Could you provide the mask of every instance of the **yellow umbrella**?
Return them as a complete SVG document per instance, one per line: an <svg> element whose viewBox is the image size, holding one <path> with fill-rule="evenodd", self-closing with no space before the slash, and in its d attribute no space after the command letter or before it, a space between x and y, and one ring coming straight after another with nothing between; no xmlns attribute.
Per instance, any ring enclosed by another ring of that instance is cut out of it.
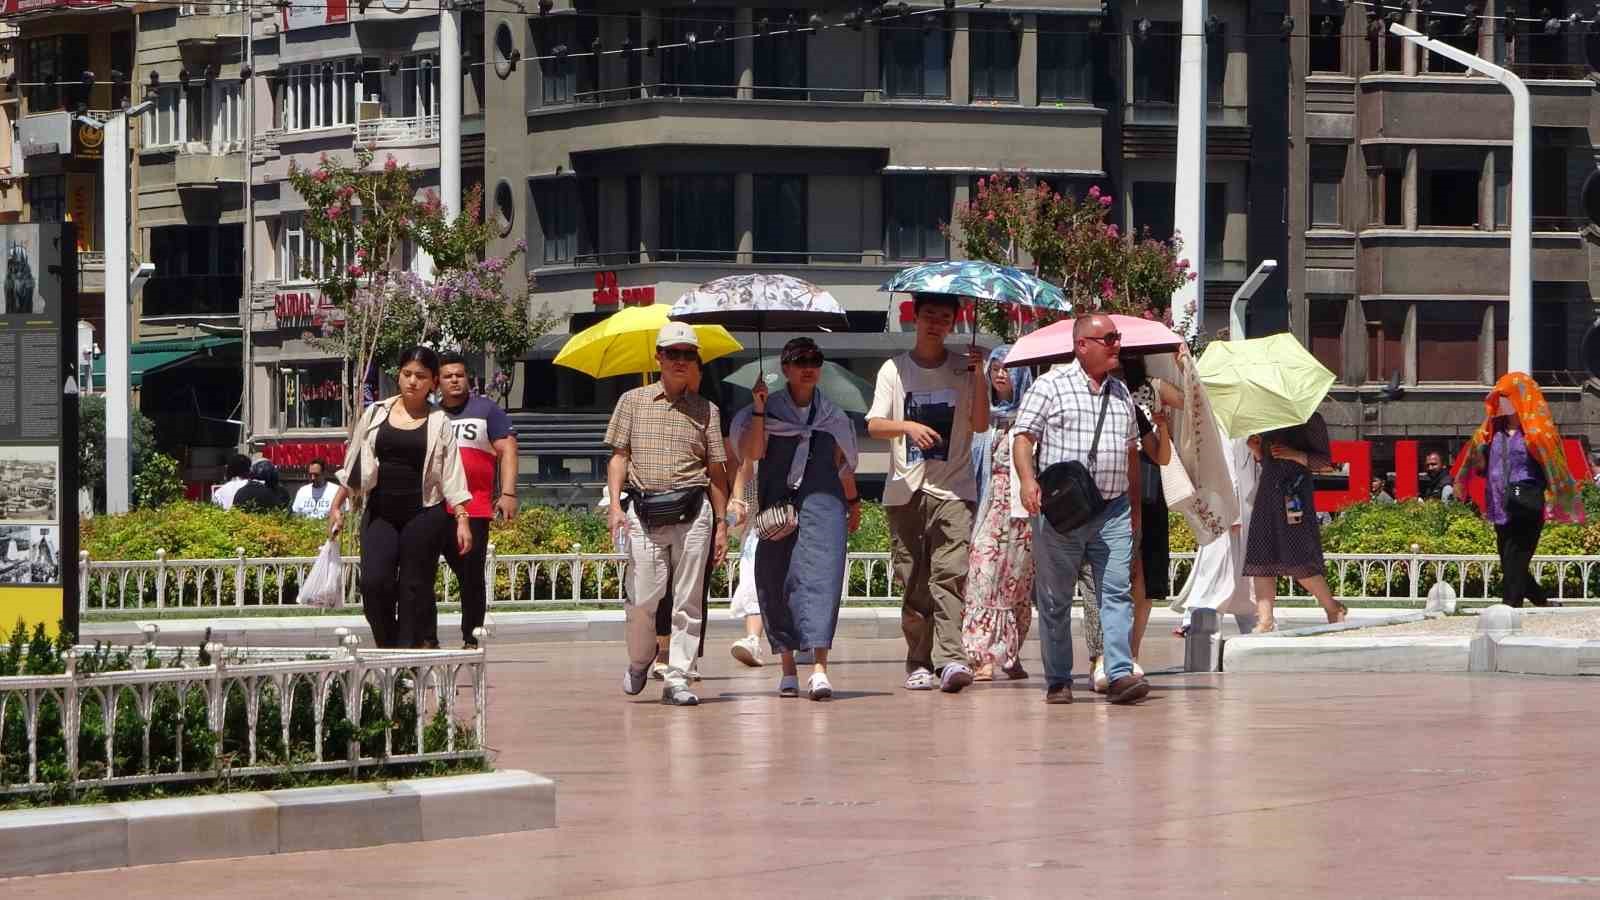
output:
<svg viewBox="0 0 1600 900"><path fill-rule="evenodd" d="M670 306L662 304L627 308L571 337L554 360L555 364L578 370L597 379L658 371L655 343L658 331L669 321ZM725 328L715 325L694 325L699 340L701 362L708 362L744 349Z"/></svg>
<svg viewBox="0 0 1600 900"><path fill-rule="evenodd" d="M1231 439L1304 424L1316 410L1335 380L1334 374L1321 364L1290 334L1278 334L1263 338L1210 343L1197 364L1198 374L1209 395L1214 414Z"/></svg>

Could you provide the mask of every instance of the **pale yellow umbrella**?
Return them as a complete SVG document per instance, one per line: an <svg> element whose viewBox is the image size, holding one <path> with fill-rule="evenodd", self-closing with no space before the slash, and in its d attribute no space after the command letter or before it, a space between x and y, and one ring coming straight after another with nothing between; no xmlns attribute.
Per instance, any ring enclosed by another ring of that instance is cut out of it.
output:
<svg viewBox="0 0 1600 900"><path fill-rule="evenodd" d="M1197 372L1208 393L1215 416L1230 438L1240 438L1306 423L1315 412L1335 380L1335 375L1319 363L1291 334L1277 334L1268 337L1236 341L1217 341L1209 344L1197 364Z"/></svg>
<svg viewBox="0 0 1600 900"><path fill-rule="evenodd" d="M655 343L658 331L669 322L670 305L657 304L652 306L629 307L571 337L555 358L555 364L574 369L597 379L659 371ZM700 344L700 359L704 363L740 351L743 347L726 329L718 325L694 325Z"/></svg>

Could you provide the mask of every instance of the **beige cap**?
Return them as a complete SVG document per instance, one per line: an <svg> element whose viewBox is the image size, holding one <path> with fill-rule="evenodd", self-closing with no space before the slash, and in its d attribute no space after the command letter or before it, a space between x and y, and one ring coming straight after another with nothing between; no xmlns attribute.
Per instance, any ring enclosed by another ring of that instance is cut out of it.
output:
<svg viewBox="0 0 1600 900"><path fill-rule="evenodd" d="M678 322L668 322L659 332L656 341L656 347L660 348L685 345L699 348L700 344L698 337L692 326Z"/></svg>

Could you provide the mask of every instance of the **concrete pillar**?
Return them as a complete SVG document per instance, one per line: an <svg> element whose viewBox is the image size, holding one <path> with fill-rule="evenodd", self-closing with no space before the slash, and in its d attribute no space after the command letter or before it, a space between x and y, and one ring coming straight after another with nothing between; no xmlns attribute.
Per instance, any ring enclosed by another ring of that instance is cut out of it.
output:
<svg viewBox="0 0 1600 900"><path fill-rule="evenodd" d="M1482 320L1479 349L1479 382L1485 384L1493 384L1496 377L1495 332L1497 309L1497 304L1485 304Z"/></svg>
<svg viewBox="0 0 1600 900"><path fill-rule="evenodd" d="M1418 74L1422 67L1418 48L1408 41L1401 41L1401 47L1403 74L1410 76ZM1407 28L1418 29L1418 18L1413 7L1408 7L1403 23ZM1387 31L1384 37L1387 41ZM1387 29L1387 22L1383 25Z"/></svg>
<svg viewBox="0 0 1600 900"><path fill-rule="evenodd" d="M1366 323L1363 305L1358 296L1351 296L1346 303L1344 330L1345 338L1342 342L1342 383L1349 385L1361 385L1366 379L1368 364L1368 343L1366 339Z"/></svg>
<svg viewBox="0 0 1600 900"><path fill-rule="evenodd" d="M638 248L641 262L659 261L660 239L660 218L659 175L647 172L640 175L640 238L641 246Z"/></svg>
<svg viewBox="0 0 1600 900"><path fill-rule="evenodd" d="M1190 261L1195 278L1181 285L1170 298L1174 319L1186 318L1186 333L1191 336L1203 332L1205 287L1207 279L1205 252L1206 241L1205 228L1207 101L1207 43L1204 33L1208 7L1207 0L1183 0L1180 45L1180 74L1175 175L1174 226L1182 241L1182 255Z"/></svg>
<svg viewBox="0 0 1600 900"><path fill-rule="evenodd" d="M1483 153L1483 159L1481 164L1478 197L1478 228L1483 231L1493 231L1495 226L1494 214L1495 174L1495 154L1492 149Z"/></svg>
<svg viewBox="0 0 1600 900"><path fill-rule="evenodd" d="M1402 196L1403 196L1403 227L1409 231L1417 231L1419 224L1419 148L1411 147L1406 149Z"/></svg>
<svg viewBox="0 0 1600 900"><path fill-rule="evenodd" d="M883 178L879 175L868 175L859 177L861 202L862 264L878 264L882 262L887 250L883 245L885 234L883 218Z"/></svg>
<svg viewBox="0 0 1600 900"><path fill-rule="evenodd" d="M1402 383L1408 386L1415 386L1417 382L1417 363L1418 315L1417 304L1413 303L1407 307L1402 336L1403 364ZM1388 373L1379 373L1386 380Z"/></svg>
<svg viewBox="0 0 1600 900"><path fill-rule="evenodd" d="M736 96L740 99L749 99L753 97L754 75L753 69L756 46L759 42L766 46L771 41L741 40L735 43L735 70L738 87ZM741 7L736 11L733 35L751 35L754 30L753 13L750 7Z"/></svg>
<svg viewBox="0 0 1600 900"><path fill-rule="evenodd" d="M949 61L949 81L950 103L960 105L965 105L971 103L970 76L970 29L971 17L965 14L956 14L956 30L952 36L952 43Z"/></svg>
<svg viewBox="0 0 1600 900"><path fill-rule="evenodd" d="M1025 14L1023 18L1023 30L1020 36L1020 45L1018 61L1018 103L1024 107L1038 106L1038 47L1039 43L1037 23L1038 17L1034 14Z"/></svg>
<svg viewBox="0 0 1600 900"><path fill-rule="evenodd" d="M741 263L749 263L753 261L754 242L753 237L754 211L754 174L746 172L735 173L734 187L735 201L734 216L737 248L738 252L737 261Z"/></svg>

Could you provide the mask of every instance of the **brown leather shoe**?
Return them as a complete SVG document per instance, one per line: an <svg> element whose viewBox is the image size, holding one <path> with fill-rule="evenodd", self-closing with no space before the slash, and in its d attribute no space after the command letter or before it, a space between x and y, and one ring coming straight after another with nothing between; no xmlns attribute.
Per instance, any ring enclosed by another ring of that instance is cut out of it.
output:
<svg viewBox="0 0 1600 900"><path fill-rule="evenodd" d="M1150 684L1145 678L1129 674L1121 677L1113 681L1109 686L1107 694L1109 703L1124 705L1135 703L1145 698L1150 690Z"/></svg>
<svg viewBox="0 0 1600 900"><path fill-rule="evenodd" d="M1073 701L1071 686L1066 684L1049 687L1044 699L1047 704L1071 704Z"/></svg>

